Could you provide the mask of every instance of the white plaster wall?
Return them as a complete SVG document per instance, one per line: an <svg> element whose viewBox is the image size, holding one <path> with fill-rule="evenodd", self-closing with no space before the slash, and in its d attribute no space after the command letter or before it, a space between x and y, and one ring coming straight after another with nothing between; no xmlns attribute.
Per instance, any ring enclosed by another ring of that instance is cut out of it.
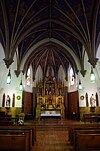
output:
<svg viewBox="0 0 100 151"><path fill-rule="evenodd" d="M99 76L100 70L100 63L98 62L95 69L93 69L94 73L95 73L96 79L95 83L92 83L90 79L91 66L89 62L88 63L88 58L87 54L85 54L85 58L84 69L87 70L85 77L83 77L80 73L78 78L81 79L83 89L81 90L79 90L79 106L82 107L86 106L86 100L85 96L87 92L88 93L88 97L89 107L90 105L90 98L93 93L95 95L97 92L99 99L99 107L100 105L100 89L99 91L100 83L100 74ZM84 96L84 100L82 100L81 101L80 96Z"/></svg>
<svg viewBox="0 0 100 151"><path fill-rule="evenodd" d="M21 107L22 105L22 93L19 89L19 86L21 78L19 75L18 79L15 74L14 70L16 70L16 56L14 56L14 63L12 63L11 67L10 65L11 75L11 83L12 84L8 85L6 83L7 76L9 69L7 69L4 61L3 60L5 57L3 49L1 43L0 46L0 108L2 105L2 99L4 92L6 96L9 95L11 99L11 107L12 105L13 92L15 95L15 107ZM21 99L19 100L17 100L17 96L21 96Z"/></svg>
<svg viewBox="0 0 100 151"><path fill-rule="evenodd" d="M5 92L6 96L8 93L12 99L13 92L14 93L15 93L15 107L21 107L22 105L22 99L21 100L17 100L16 98L17 96L21 96L22 97L22 93L23 92L19 91L19 86L21 78L21 74L19 77L16 77L14 70L16 70L16 54L14 57L14 62L11 66L11 76L12 74L11 84L9 85L6 84L7 75L8 73L8 69L7 69L3 60L5 57L3 49L0 43L0 106L2 106L2 97ZM86 106L86 100L80 100L80 96L85 96L86 93L88 93L89 100L92 93L95 94L97 91L99 98L99 106L100 104L100 72L100 59L98 62L95 70L94 70L96 77L96 83L91 83L90 78L90 74L91 66L89 62L88 63L88 58L86 54L85 55L85 62L84 67L86 71L87 69L86 75L87 76L83 77L82 76L79 72L78 77L76 74L76 82L75 86L71 86L69 89L69 92L76 91L77 89L77 82L80 78L82 83L83 89L79 91L79 106ZM32 82L30 87L26 85L25 78L25 76L24 75L22 80L23 82L24 90L28 92L32 92L33 82ZM68 81L64 80L64 83L67 87L68 85ZM99 49L97 56L98 57L100 57L100 51ZM77 66L78 66L78 62L77 58L75 58L76 62ZM79 64L79 68L80 70L80 66Z"/></svg>

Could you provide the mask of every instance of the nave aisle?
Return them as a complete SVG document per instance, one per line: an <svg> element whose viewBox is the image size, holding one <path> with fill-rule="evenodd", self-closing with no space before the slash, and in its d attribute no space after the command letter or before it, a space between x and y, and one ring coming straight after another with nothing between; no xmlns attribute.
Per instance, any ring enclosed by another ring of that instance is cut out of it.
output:
<svg viewBox="0 0 100 151"><path fill-rule="evenodd" d="M73 149L68 140L68 131L63 129L64 128L51 127L50 129L50 127L46 129L45 127L43 128L44 127L39 127L38 129L37 127L36 133L36 137L37 139L33 148L32 151L73 151Z"/></svg>

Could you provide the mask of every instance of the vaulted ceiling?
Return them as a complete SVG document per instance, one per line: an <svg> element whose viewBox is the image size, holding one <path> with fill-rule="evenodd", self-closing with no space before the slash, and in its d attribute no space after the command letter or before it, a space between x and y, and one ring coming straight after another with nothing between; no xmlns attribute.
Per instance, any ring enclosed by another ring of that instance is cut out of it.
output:
<svg viewBox="0 0 100 151"><path fill-rule="evenodd" d="M91 66L92 64L94 68L98 60L96 57L97 49L99 45L100 41L100 0L0 0L0 41L4 49L5 56L4 61L8 68L12 64L15 53L17 57L17 65L16 74L18 75L20 72L20 67L21 63L25 56L33 47L35 45L44 39L53 39L58 41L67 46L65 50L60 44L55 42L51 41L43 44L32 51L26 61L24 66L24 70L28 65L32 64L35 71L39 64L40 64L45 74L48 65L54 66L55 74L61 63L65 69L67 68L69 63L74 67L76 72L78 69L74 59L70 52L67 49L69 48L75 55L79 60L82 74L84 74L84 55L86 50ZM84 45L84 50L83 48Z"/></svg>

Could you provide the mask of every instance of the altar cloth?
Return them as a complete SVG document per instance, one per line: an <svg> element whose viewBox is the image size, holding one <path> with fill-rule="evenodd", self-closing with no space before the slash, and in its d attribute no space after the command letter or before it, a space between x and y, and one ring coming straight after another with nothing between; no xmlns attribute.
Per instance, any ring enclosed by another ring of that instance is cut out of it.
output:
<svg viewBox="0 0 100 151"><path fill-rule="evenodd" d="M40 115L40 119L53 118L61 119L61 114L57 113L59 114L42 114Z"/></svg>
<svg viewBox="0 0 100 151"><path fill-rule="evenodd" d="M41 114L41 116L45 116L50 117L55 116L53 117L57 116L61 116L61 114Z"/></svg>

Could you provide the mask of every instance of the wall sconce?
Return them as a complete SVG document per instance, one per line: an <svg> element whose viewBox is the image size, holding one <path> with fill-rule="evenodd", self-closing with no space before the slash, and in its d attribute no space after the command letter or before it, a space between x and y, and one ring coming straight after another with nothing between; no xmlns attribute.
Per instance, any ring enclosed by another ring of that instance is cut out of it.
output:
<svg viewBox="0 0 100 151"><path fill-rule="evenodd" d="M82 90L82 86L80 78L79 81L79 85L78 86L79 90Z"/></svg>
<svg viewBox="0 0 100 151"><path fill-rule="evenodd" d="M95 80L95 75L93 71L93 67L91 67L90 79L92 83L93 82L94 84Z"/></svg>
<svg viewBox="0 0 100 151"><path fill-rule="evenodd" d="M10 70L9 68L9 72L7 76L7 82L6 82L8 86L11 82L11 75Z"/></svg>
<svg viewBox="0 0 100 151"><path fill-rule="evenodd" d="M22 79L19 86L19 90L22 91L23 90Z"/></svg>

